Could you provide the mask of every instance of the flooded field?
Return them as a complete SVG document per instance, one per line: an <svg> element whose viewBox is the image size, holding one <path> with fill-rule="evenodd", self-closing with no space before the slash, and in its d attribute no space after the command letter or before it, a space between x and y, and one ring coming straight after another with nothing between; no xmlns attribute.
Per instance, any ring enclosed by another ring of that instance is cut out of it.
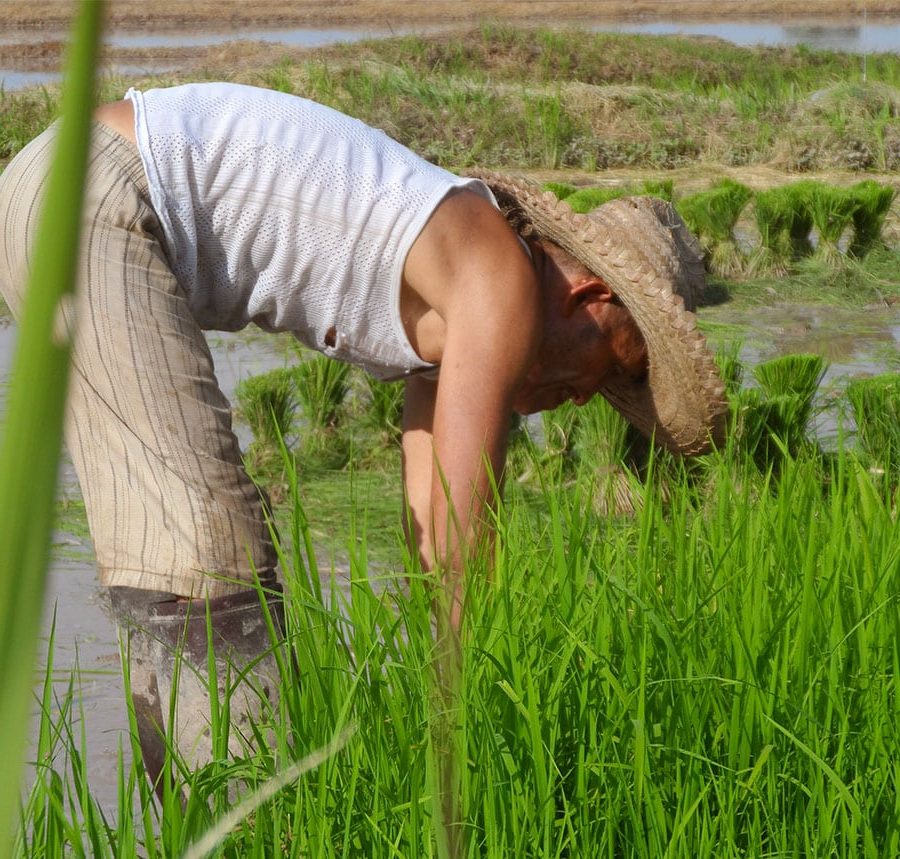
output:
<svg viewBox="0 0 900 859"><path fill-rule="evenodd" d="M294 48L311 48L392 36L433 33L460 25L398 24L394 25L341 27L234 28L228 31L209 30L155 31L151 27L139 31L109 31L104 36L105 47L116 57L105 64L106 72L132 77L167 72L177 68L166 51L199 52L215 46L241 41L269 43ZM900 22L894 20L868 19L859 16L854 20L831 21L738 21L690 23L667 20L621 23L578 21L576 25L589 31L631 33L653 35L681 35L718 38L742 46L789 46L803 44L811 48L864 53L900 51ZM40 32L8 30L0 33L0 86L7 90L57 82L59 74L39 49L40 44L65 43L65 32ZM25 57L15 60L14 46L31 46L30 55L39 57L39 65ZM128 58L130 53L142 55L140 60ZM554 24L558 22L536 21L532 24Z"/></svg>

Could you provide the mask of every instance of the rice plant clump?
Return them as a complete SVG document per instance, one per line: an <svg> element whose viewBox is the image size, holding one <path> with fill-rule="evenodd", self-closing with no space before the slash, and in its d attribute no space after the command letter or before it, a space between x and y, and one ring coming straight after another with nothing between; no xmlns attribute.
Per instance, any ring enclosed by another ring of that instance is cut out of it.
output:
<svg viewBox="0 0 900 859"><path fill-rule="evenodd" d="M249 425L254 437L253 444L260 448L277 452L282 438L289 447L293 436L293 430L298 401L293 374L289 369L277 369L272 371L245 379L238 384L235 393L237 416Z"/></svg>
<svg viewBox="0 0 900 859"><path fill-rule="evenodd" d="M853 236L848 253L858 258L863 257L882 241L882 230L886 216L895 197L895 191L892 187L880 184L872 180L866 180L852 186L848 192L856 202L852 216Z"/></svg>
<svg viewBox="0 0 900 859"><path fill-rule="evenodd" d="M676 206L684 221L696 236L706 254L710 270L723 276L732 276L741 272L744 268L743 255L735 240L734 229L738 219L753 194L749 187L730 179L723 179L708 190L682 198Z"/></svg>
<svg viewBox="0 0 900 859"><path fill-rule="evenodd" d="M760 236L760 246L749 266L756 271L770 271L777 274L785 274L793 260L810 254L812 250L810 236L813 224L807 201L808 183L799 182L758 192L754 196L755 219Z"/></svg>
<svg viewBox="0 0 900 859"><path fill-rule="evenodd" d="M822 182L797 183L804 186L800 192L804 196L818 241L814 252L832 265L840 264L842 256L839 246L844 235L850 230L858 204L856 196L845 189Z"/></svg>
<svg viewBox="0 0 900 859"><path fill-rule="evenodd" d="M604 187L596 186L580 188L569 191L565 185L556 186L552 182L544 187L555 192L559 199L564 199L576 213L584 214L612 200L628 196L652 196L671 202L674 195L674 183L670 180L646 180L638 185L625 185L613 187ZM564 196L560 196L555 187L559 187Z"/></svg>
<svg viewBox="0 0 900 859"><path fill-rule="evenodd" d="M590 187L579 189L568 195L565 199L574 212L581 214L587 213L601 205L612 200L627 196L631 193L631 189L624 187Z"/></svg>
<svg viewBox="0 0 900 859"><path fill-rule="evenodd" d="M900 472L900 374L888 373L869 378L854 380L846 387L846 395L856 427L859 452L870 466L895 474Z"/></svg>
<svg viewBox="0 0 900 859"><path fill-rule="evenodd" d="M548 466L552 475L556 477L573 476L577 465L576 444L579 425L582 417L580 408L569 400L554 409L541 412L541 421L544 438L543 462Z"/></svg>
<svg viewBox="0 0 900 859"><path fill-rule="evenodd" d="M319 355L298 364L291 370L305 421L305 425L300 444L299 467L308 469L344 467L349 455L349 442L341 430L344 404L350 388L350 365Z"/></svg>
<svg viewBox="0 0 900 859"><path fill-rule="evenodd" d="M803 452L812 450L812 442L808 434L808 427L813 414L816 394L826 368L824 359L818 355L797 354L780 357L758 365L754 370L754 376L760 388L741 391L736 399L736 431L738 435L738 448L751 457L763 471L771 467L780 468L785 457L795 458Z"/></svg>
<svg viewBox="0 0 900 859"><path fill-rule="evenodd" d="M543 190L552 192L560 200L564 200L576 191L577 189L575 185L569 183L557 182L547 182L542 186Z"/></svg>
<svg viewBox="0 0 900 859"><path fill-rule="evenodd" d="M641 494L640 481L633 469L629 467L632 463L633 429L626 419L603 397L598 395L581 407L578 422L574 430L576 438L576 449L580 465L594 475L596 483L593 489L593 502L595 511L601 516L633 514L640 504Z"/></svg>
<svg viewBox="0 0 900 859"><path fill-rule="evenodd" d="M368 374L363 374L363 395L356 423L362 433L359 443L366 449L362 455L366 465L373 466L386 463L393 460L391 454L399 447L402 433L404 398L404 382L385 382L377 379Z"/></svg>

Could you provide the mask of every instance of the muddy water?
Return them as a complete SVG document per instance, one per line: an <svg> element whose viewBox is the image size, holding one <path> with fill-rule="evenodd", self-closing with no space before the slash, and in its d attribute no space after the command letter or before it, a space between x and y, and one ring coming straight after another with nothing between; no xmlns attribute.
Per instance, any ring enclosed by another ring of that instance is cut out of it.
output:
<svg viewBox="0 0 900 859"><path fill-rule="evenodd" d="M813 429L824 448L834 446L840 428L851 429L853 424L840 411L841 401L837 395L850 379L891 371L900 371L900 308L843 309L834 307L816 307L785 304L775 304L736 311L726 305L704 309L700 318L708 324L709 341L715 345L738 341L741 345L740 356L748 367L769 359L789 354L806 353L821 355L828 364L819 392L819 409ZM752 374L746 373L745 384L753 385Z"/></svg>
<svg viewBox="0 0 900 859"><path fill-rule="evenodd" d="M115 778L118 749L121 744L126 761L130 758L114 625L106 613L105 598L96 582L89 542L60 530L56 536L56 547L50 575L41 657L46 658L47 641L54 610L56 617L54 660L57 694L64 694L72 668L80 668L76 677L77 699L81 708L93 789L104 808L114 814L117 800ZM813 352L823 355L830 363L823 390L827 400L829 386L840 387L849 377L900 368L900 309L856 310L776 305L737 311L725 305L704 309L700 317L707 322L711 342L718 344L740 339L744 359L752 364L784 353ZM285 364L285 339L263 335L220 334L210 338L219 380L229 396L241 379ZM3 410L5 385L9 372L16 329L0 320L0 415ZM79 493L72 466L66 458L62 466L60 491L63 497L77 498ZM822 437L834 432L836 418L827 414L818 427ZM250 441L247 429L237 426L243 445Z"/></svg>

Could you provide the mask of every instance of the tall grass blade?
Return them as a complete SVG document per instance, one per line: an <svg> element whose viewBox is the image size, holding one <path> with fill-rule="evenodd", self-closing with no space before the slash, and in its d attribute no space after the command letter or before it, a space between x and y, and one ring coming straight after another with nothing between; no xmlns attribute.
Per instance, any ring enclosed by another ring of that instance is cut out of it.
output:
<svg viewBox="0 0 900 859"><path fill-rule="evenodd" d="M316 768L339 752L347 743L356 730L356 725L345 727L330 743L304 757L264 783L259 789L236 805L227 813L218 818L213 826L184 852L182 859L201 859L217 848L236 825L246 818L285 787L306 773Z"/></svg>
<svg viewBox="0 0 900 859"><path fill-rule="evenodd" d="M14 810L19 798L19 775L31 696L35 644L37 638L54 516L56 480L61 443L71 344L53 338L61 302L74 288L84 181L86 173L94 73L101 29L102 3L85 0L76 21L62 109L62 121L36 248L33 254L34 266L24 304L8 399L8 410L0 457L0 606L3 617L0 635L0 741L7 773L0 787L0 856L8 855Z"/></svg>

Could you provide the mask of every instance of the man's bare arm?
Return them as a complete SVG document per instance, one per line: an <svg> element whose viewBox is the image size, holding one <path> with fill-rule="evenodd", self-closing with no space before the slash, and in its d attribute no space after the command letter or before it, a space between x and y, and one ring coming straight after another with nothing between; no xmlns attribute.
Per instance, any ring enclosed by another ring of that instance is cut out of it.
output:
<svg viewBox="0 0 900 859"><path fill-rule="evenodd" d="M418 376L410 378L405 385L402 450L403 458L403 479L407 508L404 522L410 547L417 552L424 569L431 569L433 562L433 548L431 542L431 493L434 455L433 432L434 409L437 393L437 381Z"/></svg>
<svg viewBox="0 0 900 859"><path fill-rule="evenodd" d="M440 208L440 241L415 259L412 252L407 269L409 277L443 284L439 310L446 325L439 380L433 400L417 379L407 391L409 421L405 444L407 491L415 508L420 549L431 568L439 570L454 606L452 624L458 626L461 573L469 551L485 533L488 506L493 502L492 482L503 469L512 403L534 358L542 329L537 279L529 259L501 214L487 202L470 194L456 197ZM426 511L423 484L427 470L424 463L431 442L430 496ZM431 440L423 416L430 414Z"/></svg>

